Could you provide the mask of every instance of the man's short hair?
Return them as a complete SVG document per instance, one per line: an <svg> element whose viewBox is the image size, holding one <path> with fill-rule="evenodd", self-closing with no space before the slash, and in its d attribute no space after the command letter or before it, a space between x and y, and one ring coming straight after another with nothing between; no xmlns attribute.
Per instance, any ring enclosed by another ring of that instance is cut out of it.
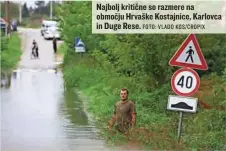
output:
<svg viewBox="0 0 226 151"><path fill-rule="evenodd" d="M122 91L126 91L128 95L129 93L129 92L127 88L122 88L121 87L120 92Z"/></svg>

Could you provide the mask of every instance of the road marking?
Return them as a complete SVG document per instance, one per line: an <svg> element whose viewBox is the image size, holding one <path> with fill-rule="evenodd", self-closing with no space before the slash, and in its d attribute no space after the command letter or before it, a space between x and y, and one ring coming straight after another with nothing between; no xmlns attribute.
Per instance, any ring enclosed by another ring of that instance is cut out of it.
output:
<svg viewBox="0 0 226 151"><path fill-rule="evenodd" d="M56 65L59 65L63 63L64 62L55 62Z"/></svg>
<svg viewBox="0 0 226 151"><path fill-rule="evenodd" d="M33 73L42 72L55 73L59 70L57 69L16 69L18 70L13 70L13 72L31 72Z"/></svg>

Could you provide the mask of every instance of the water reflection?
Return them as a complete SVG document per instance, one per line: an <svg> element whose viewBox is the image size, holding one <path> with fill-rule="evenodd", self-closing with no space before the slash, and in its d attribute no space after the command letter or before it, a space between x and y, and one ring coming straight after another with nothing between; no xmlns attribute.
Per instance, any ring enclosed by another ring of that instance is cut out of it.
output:
<svg viewBox="0 0 226 151"><path fill-rule="evenodd" d="M82 102L78 97L75 92L74 92L72 88L70 89L66 89L68 90L64 91L64 99L63 106L66 106L61 108L66 109L63 111L66 116L67 114L67 117L73 124L78 125L88 125L88 118L86 114L83 109Z"/></svg>
<svg viewBox="0 0 226 151"><path fill-rule="evenodd" d="M17 71L13 71L12 76L12 78L17 79L18 73L17 75L18 72Z"/></svg>
<svg viewBox="0 0 226 151"><path fill-rule="evenodd" d="M11 86L11 73L2 71L1 74L1 87L8 88Z"/></svg>

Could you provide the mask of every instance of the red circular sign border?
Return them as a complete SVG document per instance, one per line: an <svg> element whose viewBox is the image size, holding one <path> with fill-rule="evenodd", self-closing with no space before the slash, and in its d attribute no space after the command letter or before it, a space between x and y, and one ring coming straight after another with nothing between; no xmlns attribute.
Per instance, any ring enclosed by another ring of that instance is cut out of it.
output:
<svg viewBox="0 0 226 151"><path fill-rule="evenodd" d="M200 84L200 78L196 71L193 70L193 69L186 67L184 68L182 68L176 71L173 75L171 79L171 86L173 90L177 95L182 96L190 96L197 92L199 88ZM181 72L182 72L184 71L188 71L192 73L193 73L197 80L197 84L194 90L189 93L182 93L178 91L174 85L174 82L177 75Z"/></svg>

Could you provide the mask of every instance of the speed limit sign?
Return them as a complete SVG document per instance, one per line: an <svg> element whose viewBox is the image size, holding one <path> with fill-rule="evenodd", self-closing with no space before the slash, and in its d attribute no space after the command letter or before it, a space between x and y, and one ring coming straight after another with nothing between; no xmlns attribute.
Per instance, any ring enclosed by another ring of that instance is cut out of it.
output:
<svg viewBox="0 0 226 151"><path fill-rule="evenodd" d="M200 80L199 76L193 69L189 68L184 68L177 70L173 75L171 81L171 85L173 90L177 95L184 96L190 96L194 94L198 89L200 85Z"/></svg>

